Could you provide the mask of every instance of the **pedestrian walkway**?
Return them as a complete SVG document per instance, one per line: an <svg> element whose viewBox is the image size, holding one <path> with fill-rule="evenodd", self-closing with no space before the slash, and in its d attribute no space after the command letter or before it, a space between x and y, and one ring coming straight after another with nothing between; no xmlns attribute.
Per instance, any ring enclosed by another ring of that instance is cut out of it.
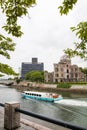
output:
<svg viewBox="0 0 87 130"><path fill-rule="evenodd" d="M24 118L21 118L20 121L20 127L15 130L54 130L56 129L53 129L46 127L42 125L40 125L34 122L28 120ZM6 130L4 127L4 110L2 109L0 109L0 130ZM70 129L59 126L58 125L58 129L57 130L70 130Z"/></svg>
<svg viewBox="0 0 87 130"><path fill-rule="evenodd" d="M20 127L15 130L53 130L49 128L43 126L30 121L25 119L21 118L20 123ZM0 130L6 130L4 127L4 111L0 109Z"/></svg>
<svg viewBox="0 0 87 130"><path fill-rule="evenodd" d="M4 111L2 110L0 110L0 130L6 130L4 127ZM21 126L15 130L35 130L35 129L28 126L22 123L21 122Z"/></svg>

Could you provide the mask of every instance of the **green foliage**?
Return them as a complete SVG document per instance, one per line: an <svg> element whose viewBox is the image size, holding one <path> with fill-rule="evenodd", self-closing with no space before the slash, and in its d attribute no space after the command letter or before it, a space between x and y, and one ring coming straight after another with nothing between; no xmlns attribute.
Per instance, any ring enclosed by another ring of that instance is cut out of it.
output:
<svg viewBox="0 0 87 130"><path fill-rule="evenodd" d="M74 6L77 2L77 0L64 0L62 4L63 5L58 7L60 11L61 16L62 14L66 14L67 15L70 9L71 11L73 8L73 4Z"/></svg>
<svg viewBox="0 0 87 130"><path fill-rule="evenodd" d="M27 73L25 77L26 80L34 81L39 82L43 82L44 80L44 73L40 71L32 71L28 73Z"/></svg>
<svg viewBox="0 0 87 130"><path fill-rule="evenodd" d="M0 55L2 55L9 59L10 59L10 56L8 52L10 51L14 51L15 47L15 43L12 42L12 39L8 38L10 37L5 37L2 35L0 35Z"/></svg>
<svg viewBox="0 0 87 130"><path fill-rule="evenodd" d="M14 51L15 47L15 43L13 43L11 38L7 37L5 37L2 35L0 35L0 55L1 55L7 58L8 59L10 59L10 54L9 53L10 51ZM0 64L0 70L1 74L0 72L0 77L3 76L5 75L3 74L12 75L17 75L11 67L5 64L1 63Z"/></svg>
<svg viewBox="0 0 87 130"><path fill-rule="evenodd" d="M18 74L14 72L12 68L5 64L0 63L0 70L1 74L0 75L4 76L3 75L4 73L8 75L16 75L14 76L18 75Z"/></svg>
<svg viewBox="0 0 87 130"><path fill-rule="evenodd" d="M6 17L6 22L5 26L2 27L5 29L6 32L7 30L8 34L12 34L14 36L19 37L24 33L21 31L21 27L20 24L19 26L17 22L19 17L23 17L22 16L27 14L28 12L28 8L32 7L32 5L36 4L35 0L1 0L0 3L1 8L3 13L5 13Z"/></svg>
<svg viewBox="0 0 87 130"><path fill-rule="evenodd" d="M87 84L87 82L66 82L67 84L74 85L78 85L76 84L81 85Z"/></svg>
<svg viewBox="0 0 87 130"><path fill-rule="evenodd" d="M23 16L28 14L28 9L34 5L36 4L36 0L1 0L0 2L0 6L2 13L4 13L6 17L6 21L4 23L6 24L2 27L8 34L12 34L10 35L17 37L21 37L23 33L21 30L21 26L19 25L18 24L18 19L22 17ZM72 31L76 31L76 35L80 41L81 42L76 42L74 43L75 47L75 49L74 50L69 48L65 50L64 50L66 54L68 54L70 57L79 56L84 59L86 60L87 58L87 44L86 46L87 40L87 22L82 22L78 24L77 27L71 27ZM11 38L6 37L1 34L0 35L0 55L4 56L9 59L10 59L9 51L14 51L15 44L12 42ZM59 6L60 14L63 15L61 14L65 14L67 15L69 11L73 9L73 7L77 2L79 0L63 0L62 6ZM7 71L3 71L4 74ZM10 72L10 68L9 66L9 70ZM14 75L14 70L13 72ZM8 73L11 74L12 74L12 73ZM1 73L0 76L2 75ZM6 74L8 74L7 72ZM12 68L11 69L12 71Z"/></svg>
<svg viewBox="0 0 87 130"><path fill-rule="evenodd" d="M71 27L72 32L73 31L76 31L76 35L78 38L80 42L75 42L74 45L75 45L74 49L68 48L65 50L64 51L65 53L71 57L78 56L83 59L86 60L87 60L87 44L86 46L87 42L87 22L81 22L75 27ZM60 5L59 7L60 13L61 15L66 14L67 15L70 9L71 10L72 10L74 5L76 4L78 0L64 0L61 7Z"/></svg>
<svg viewBox="0 0 87 130"><path fill-rule="evenodd" d="M86 76L87 78L87 68L80 68L81 70Z"/></svg>
<svg viewBox="0 0 87 130"><path fill-rule="evenodd" d="M5 75L0 74L0 78L1 77Z"/></svg>
<svg viewBox="0 0 87 130"><path fill-rule="evenodd" d="M70 88L71 86L71 84L65 83L59 83L58 85L57 83L57 88Z"/></svg>
<svg viewBox="0 0 87 130"><path fill-rule="evenodd" d="M86 46L87 42L87 22L81 22L76 26L78 27L71 27L72 32L73 31L76 31L76 35L78 38L79 40L80 38L80 42L81 43L77 42L74 43L75 47L74 49L66 48L68 49L64 50L66 54L67 54L71 57L78 56L83 59L87 60L87 44Z"/></svg>
<svg viewBox="0 0 87 130"><path fill-rule="evenodd" d="M4 13L6 17L6 21L4 21L4 24L6 24L2 27L7 33L12 35L13 36L18 37L22 36L23 32L22 33L21 28L20 24L19 26L17 22L19 17L23 17L21 16L28 14L28 8L32 7L32 5L34 5L36 3L35 0L0 0L0 6L2 13ZM0 55L4 56L8 59L10 59L10 56L9 51L14 51L15 47L15 43L13 43L12 39L8 37L6 37L1 34L0 35ZM0 76L5 76L2 74L6 73L4 74L11 75L17 75L12 68L5 64L0 63Z"/></svg>
<svg viewBox="0 0 87 130"><path fill-rule="evenodd" d="M21 81L21 79L16 79L16 83L19 84Z"/></svg>

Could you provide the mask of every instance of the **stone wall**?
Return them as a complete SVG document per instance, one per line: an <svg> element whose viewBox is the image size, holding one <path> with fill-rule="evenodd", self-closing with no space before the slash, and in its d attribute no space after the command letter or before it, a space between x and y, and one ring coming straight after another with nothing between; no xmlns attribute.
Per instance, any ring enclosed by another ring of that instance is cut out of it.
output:
<svg viewBox="0 0 87 130"><path fill-rule="evenodd" d="M76 88L78 89L74 88L76 89L72 88L68 89L70 88L66 89L67 88L56 88L55 86L55 88L48 86L50 87L45 86L47 87L43 87L37 86L38 87L34 86L30 86L18 85L14 85L10 86L10 88L14 88L21 92L26 91L37 91L50 92L60 93L65 92L72 93L83 94L87 94L87 89L82 88L84 89L80 88L81 89Z"/></svg>

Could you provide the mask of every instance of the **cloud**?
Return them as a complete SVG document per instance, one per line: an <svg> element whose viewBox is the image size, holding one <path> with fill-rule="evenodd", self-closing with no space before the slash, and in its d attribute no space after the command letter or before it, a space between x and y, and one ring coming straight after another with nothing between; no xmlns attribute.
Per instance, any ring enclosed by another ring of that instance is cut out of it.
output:
<svg viewBox="0 0 87 130"><path fill-rule="evenodd" d="M76 26L80 21L87 20L86 10L87 8L87 0L83 0L85 1L79 0L75 7L74 7L72 11L71 10L67 16L60 16L60 14L58 8L58 7L61 3L61 1L55 0L37 0L37 4L36 6L29 9L29 15L28 15L25 17L19 19L18 22L22 27L24 34L21 38L17 39L18 38L13 38L16 43L17 43L16 48L14 53L11 53L11 60L9 61L5 60L5 62L11 65L14 69L18 71L18 68L21 67L21 63L24 62L31 62L31 58L33 57L37 57L39 62L44 62L45 66L45 70L52 71L53 71L53 64L59 62L60 58L64 53L63 50L69 47L73 47L73 44L77 39L74 33L71 32L70 27L72 26ZM72 63L75 64L79 65L83 67L86 66L87 63L80 59L77 60L77 57L72 59L73 60ZM0 60L3 61L3 60L4 59Z"/></svg>

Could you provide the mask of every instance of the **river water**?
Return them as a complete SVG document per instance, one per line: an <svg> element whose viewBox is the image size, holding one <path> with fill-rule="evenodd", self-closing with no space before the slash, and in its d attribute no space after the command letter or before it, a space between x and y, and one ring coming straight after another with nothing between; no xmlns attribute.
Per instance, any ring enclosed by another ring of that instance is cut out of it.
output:
<svg viewBox="0 0 87 130"><path fill-rule="evenodd" d="M36 100L32 99L24 99L21 97L21 93L17 91L18 90L11 88L6 87L8 86L0 85L0 103L10 102L11 101L15 101L20 102L20 106L22 110L23 109L29 111L46 116L46 117L50 117L51 118L65 121L74 125L77 125L82 127L87 128L87 94L85 95L81 95L65 93L62 93L64 99L56 102L54 103L52 103L41 101ZM57 126L53 129L56 130L57 130ZM36 121L34 118L33 120ZM30 119L32 120L32 118Z"/></svg>

